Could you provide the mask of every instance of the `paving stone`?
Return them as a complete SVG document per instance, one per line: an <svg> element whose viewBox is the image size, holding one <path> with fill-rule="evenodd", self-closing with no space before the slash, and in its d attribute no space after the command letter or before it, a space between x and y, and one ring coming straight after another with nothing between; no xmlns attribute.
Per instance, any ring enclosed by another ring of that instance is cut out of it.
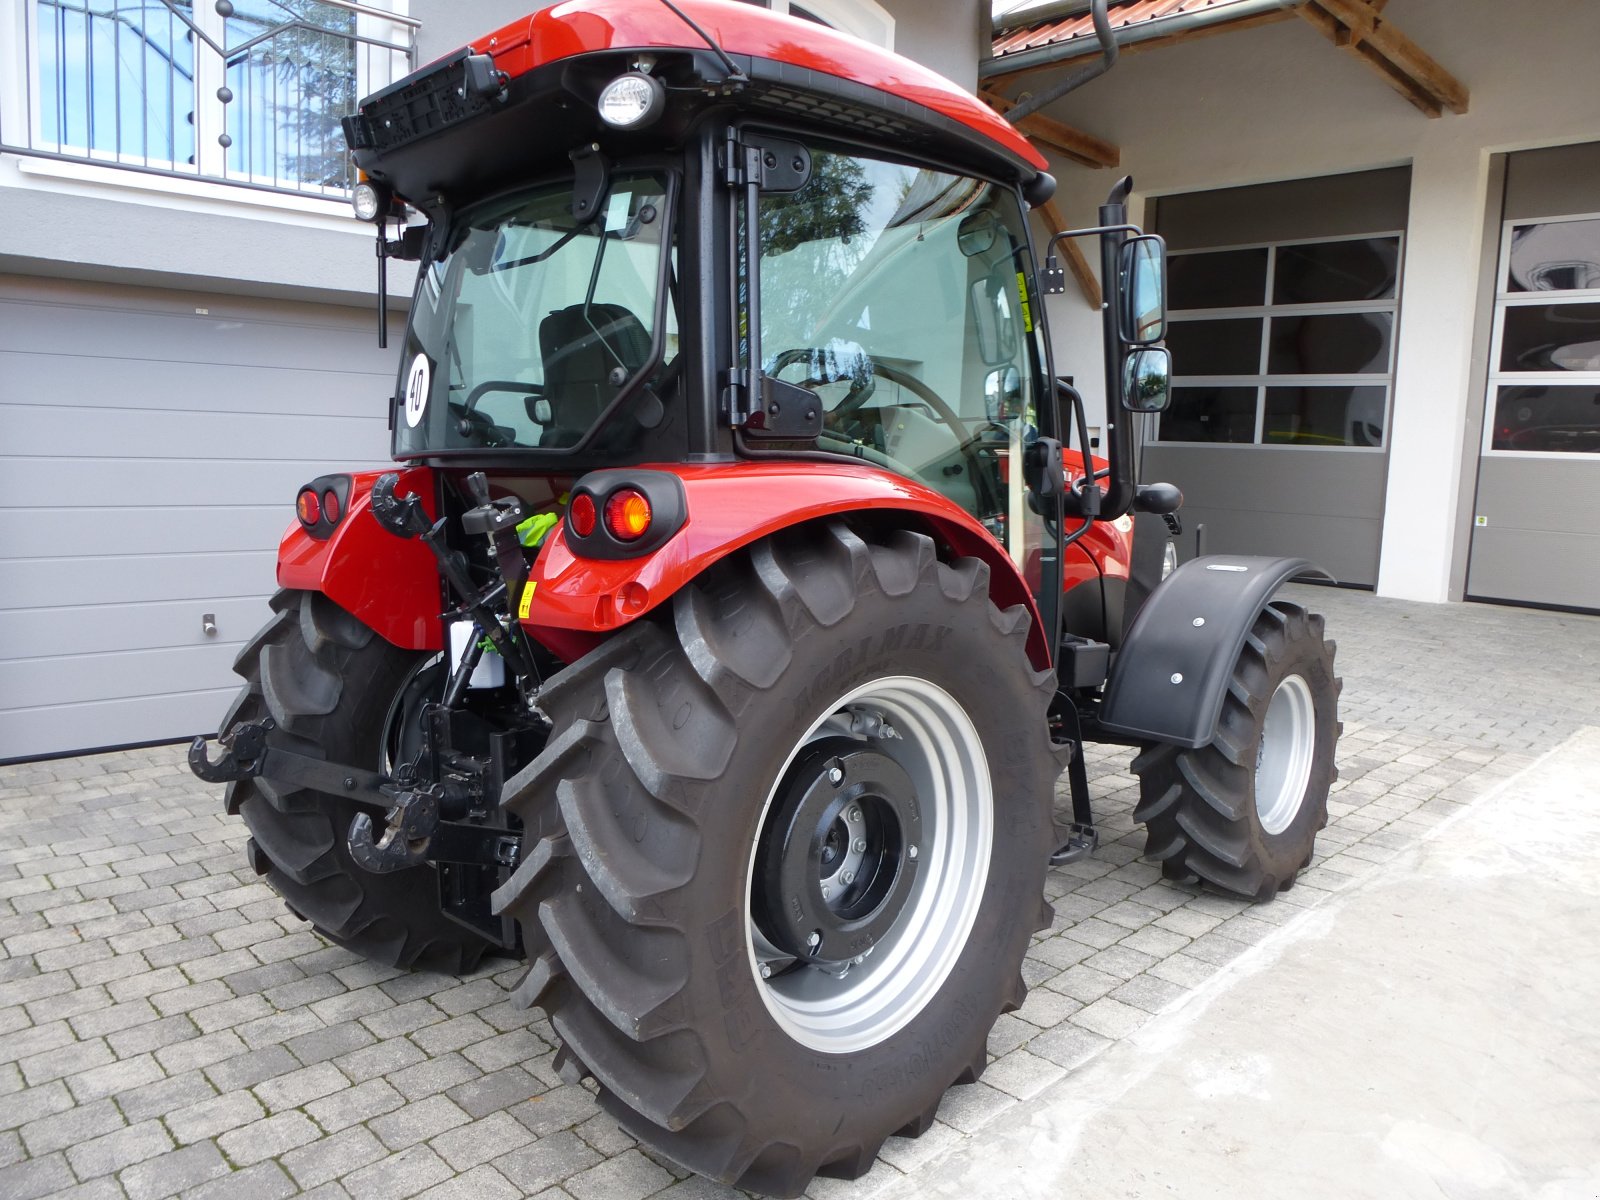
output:
<svg viewBox="0 0 1600 1200"><path fill-rule="evenodd" d="M1015 1098L980 1081L974 1084L952 1087L941 1101L937 1115L939 1120L965 1133L972 1133L1006 1110L1018 1104Z"/></svg>
<svg viewBox="0 0 1600 1200"><path fill-rule="evenodd" d="M618 1125L614 1118L602 1111L595 1114L574 1128L574 1132L603 1155L609 1157L620 1153L637 1144L636 1140Z"/></svg>
<svg viewBox="0 0 1600 1200"><path fill-rule="evenodd" d="M464 1082L481 1076L482 1072L459 1055L452 1053L421 1062L388 1075L388 1081L410 1100L418 1100L443 1092Z"/></svg>
<svg viewBox="0 0 1600 1200"><path fill-rule="evenodd" d="M75 1144L66 1150L67 1159L78 1178L85 1180L119 1171L124 1168L164 1153L173 1148L172 1140L165 1129L158 1121L150 1120Z"/></svg>
<svg viewBox="0 0 1600 1200"><path fill-rule="evenodd" d="M355 1126L329 1137L325 1137L284 1154L280 1162L302 1188L313 1188L387 1157L390 1152L365 1128Z"/></svg>
<svg viewBox="0 0 1600 1200"><path fill-rule="evenodd" d="M76 1181L63 1156L58 1153L41 1158L36 1158L0 1169L0 1195L9 1200L30 1200L61 1191Z"/></svg>
<svg viewBox="0 0 1600 1200"><path fill-rule="evenodd" d="M474 1015L468 1014L417 1030L410 1035L411 1039L430 1056L437 1056L454 1051L497 1036L497 1031Z"/></svg>
<svg viewBox="0 0 1600 1200"><path fill-rule="evenodd" d="M256 1165L201 1184L182 1193L183 1200L276 1200L293 1195L299 1189L277 1162L263 1162Z"/></svg>
<svg viewBox="0 0 1600 1200"><path fill-rule="evenodd" d="M283 1044L302 1062L309 1065L333 1059L372 1044L376 1040L373 1034L358 1023L351 1021L324 1028L317 1028L290 1038Z"/></svg>
<svg viewBox="0 0 1600 1200"><path fill-rule="evenodd" d="M171 1074L178 1074L192 1070L200 1069L245 1051L245 1045L233 1030L223 1030L215 1033L195 1036L155 1050L155 1058Z"/></svg>
<svg viewBox="0 0 1600 1200"><path fill-rule="evenodd" d="M601 1155L570 1131L561 1131L539 1139L534 1143L493 1160L492 1165L527 1194L533 1194L589 1169L601 1161Z"/></svg>
<svg viewBox="0 0 1600 1200"><path fill-rule="evenodd" d="M405 1099L384 1079L372 1079L357 1086L345 1088L306 1105L306 1112L326 1131L332 1133L396 1110L405 1103Z"/></svg>
<svg viewBox="0 0 1600 1200"><path fill-rule="evenodd" d="M343 1184L355 1200L403 1200L449 1178L452 1172L449 1166L428 1147L419 1145L384 1159L344 1177Z"/></svg>
<svg viewBox="0 0 1600 1200"><path fill-rule="evenodd" d="M427 1190L420 1194L422 1200L520 1200L523 1193L490 1166L480 1166Z"/></svg>
<svg viewBox="0 0 1600 1200"><path fill-rule="evenodd" d="M156 1081L117 1095L115 1100L129 1121L138 1121L150 1117L159 1116L216 1096L216 1090L200 1071L191 1071L178 1076Z"/></svg>
<svg viewBox="0 0 1600 1200"><path fill-rule="evenodd" d="M301 1063L282 1045L274 1045L214 1063L204 1068L204 1074L220 1092L252 1087L263 1081L300 1069Z"/></svg>
<svg viewBox="0 0 1600 1200"><path fill-rule="evenodd" d="M302 1108L311 1102L348 1088L350 1082L331 1063L323 1062L289 1073L277 1076L256 1086L253 1091L270 1112Z"/></svg>
<svg viewBox="0 0 1600 1200"><path fill-rule="evenodd" d="M202 1142L146 1160L125 1170L120 1174L120 1181L129 1200L162 1200L208 1181L228 1174L232 1169L215 1145L209 1142Z"/></svg>
<svg viewBox="0 0 1600 1200"><path fill-rule="evenodd" d="M284 1112L232 1130L217 1139L217 1144L231 1162L242 1166L281 1156L291 1150L317 1140L322 1133L309 1118L300 1112Z"/></svg>
<svg viewBox="0 0 1600 1200"><path fill-rule="evenodd" d="M40 1157L90 1139L125 1127L127 1123L116 1104L109 1098L90 1103L81 1103L21 1125L20 1137L30 1156Z"/></svg>
<svg viewBox="0 0 1600 1200"><path fill-rule="evenodd" d="M1035 1055L1024 1049L1017 1049L989 1064L983 1075L983 1082L1018 1099L1028 1100L1065 1075L1065 1069L1052 1061Z"/></svg>
<svg viewBox="0 0 1600 1200"><path fill-rule="evenodd" d="M493 1071L537 1057L551 1048L531 1031L523 1029L510 1031L470 1046L461 1053L482 1071Z"/></svg>
<svg viewBox="0 0 1600 1200"><path fill-rule="evenodd" d="M169 1112L165 1117L165 1124L180 1144L187 1144L214 1137L233 1129L252 1124L267 1115L262 1105L250 1092L236 1091L216 1096Z"/></svg>
<svg viewBox="0 0 1600 1200"><path fill-rule="evenodd" d="M509 1110L516 1119L540 1137L559 1130L569 1128L590 1118L596 1111L596 1102L588 1092L576 1085L562 1085L515 1106Z"/></svg>
<svg viewBox="0 0 1600 1200"><path fill-rule="evenodd" d="M673 1182L673 1176L635 1150L629 1150L566 1180L561 1186L577 1200L641 1200Z"/></svg>
<svg viewBox="0 0 1600 1200"><path fill-rule="evenodd" d="M165 1077L165 1073L152 1055L147 1054L117 1061L68 1077L65 1081L77 1101L81 1104L125 1091L143 1084Z"/></svg>
<svg viewBox="0 0 1600 1200"><path fill-rule="evenodd" d="M504 1109L545 1091L547 1086L520 1067L509 1067L497 1072L479 1076L450 1088L446 1093L449 1098L475 1119Z"/></svg>
<svg viewBox="0 0 1600 1200"><path fill-rule="evenodd" d="M1071 1016L1070 1021L1107 1038L1122 1038L1134 1032L1148 1020L1149 1013L1108 996L1095 1001Z"/></svg>
<svg viewBox="0 0 1600 1200"><path fill-rule="evenodd" d="M467 1123L471 1118L444 1095L437 1095L408 1104L395 1112L376 1118L368 1125L391 1150L399 1150L429 1139L445 1131Z"/></svg>
<svg viewBox="0 0 1600 1200"><path fill-rule="evenodd" d="M457 1171L465 1171L492 1160L533 1141L533 1134L504 1111L491 1114L445 1133L431 1140L430 1146Z"/></svg>

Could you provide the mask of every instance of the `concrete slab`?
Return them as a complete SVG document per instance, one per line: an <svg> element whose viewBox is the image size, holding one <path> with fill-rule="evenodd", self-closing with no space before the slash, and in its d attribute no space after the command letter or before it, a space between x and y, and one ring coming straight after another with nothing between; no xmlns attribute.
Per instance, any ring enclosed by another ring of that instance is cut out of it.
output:
<svg viewBox="0 0 1600 1200"><path fill-rule="evenodd" d="M1131 1036L1040 1095L1022 1117L959 1145L880 1193L889 1197L1130 1197L1292 1196L1298 1198L1497 1197L1572 1200L1600 1194L1600 728L1587 728L1505 782L1359 884L1283 926Z"/></svg>

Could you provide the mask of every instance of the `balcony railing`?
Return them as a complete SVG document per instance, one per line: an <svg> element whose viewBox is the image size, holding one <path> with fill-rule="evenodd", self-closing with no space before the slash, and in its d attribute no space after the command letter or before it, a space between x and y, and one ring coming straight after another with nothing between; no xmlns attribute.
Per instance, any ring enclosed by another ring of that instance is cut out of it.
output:
<svg viewBox="0 0 1600 1200"><path fill-rule="evenodd" d="M417 21L401 13L349 0L21 0L25 15L21 70L0 86L0 150L317 196L342 197L355 180L340 128L340 117L353 112L359 99L407 74L414 67Z"/></svg>

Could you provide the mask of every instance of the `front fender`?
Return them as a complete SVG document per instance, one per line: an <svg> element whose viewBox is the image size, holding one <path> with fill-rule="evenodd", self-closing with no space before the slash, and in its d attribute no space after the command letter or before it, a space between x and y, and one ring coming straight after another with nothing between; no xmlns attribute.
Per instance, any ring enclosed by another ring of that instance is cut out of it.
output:
<svg viewBox="0 0 1600 1200"><path fill-rule="evenodd" d="M927 524L960 555L982 558L990 567L990 595L1001 608L1025 604L1033 622L1027 649L1036 668L1047 669L1051 658L1036 605L1023 577L1005 550L972 516L935 491L907 479L870 466L789 460L716 464L651 464L637 469L670 473L681 479L686 497L687 518L675 534L652 553L636 558L601 560L576 556L566 539L564 522L551 533L536 561L519 615L533 637L552 643L539 629L571 630L582 638L606 634L654 610L695 577L732 552L783 529L811 521L870 510L905 514L910 523Z"/></svg>
<svg viewBox="0 0 1600 1200"><path fill-rule="evenodd" d="M1306 559L1241 556L1204 556L1182 565L1155 589L1139 611L1116 658L1101 706L1099 725L1107 731L1138 739L1198 748L1213 740L1229 680L1256 616L1285 582L1299 575L1333 577Z"/></svg>
<svg viewBox="0 0 1600 1200"><path fill-rule="evenodd" d="M292 523L280 543L277 572L279 587L321 592L391 643L404 649L438 651L443 647L439 572L432 552L421 541L402 539L384 530L370 512L371 488L383 471L352 472L350 496L343 517L326 540L311 537L297 521ZM399 469L398 494L416 493L431 518L435 513L435 489L432 471L426 468Z"/></svg>

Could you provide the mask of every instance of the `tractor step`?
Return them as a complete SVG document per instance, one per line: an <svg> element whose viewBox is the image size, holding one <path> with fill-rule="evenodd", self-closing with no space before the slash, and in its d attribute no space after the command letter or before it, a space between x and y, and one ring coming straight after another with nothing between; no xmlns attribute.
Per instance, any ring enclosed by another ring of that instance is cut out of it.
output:
<svg viewBox="0 0 1600 1200"><path fill-rule="evenodd" d="M1074 823L1069 828L1069 837L1049 858L1050 866L1061 866L1087 858L1095 852L1099 845L1099 832L1092 824Z"/></svg>

